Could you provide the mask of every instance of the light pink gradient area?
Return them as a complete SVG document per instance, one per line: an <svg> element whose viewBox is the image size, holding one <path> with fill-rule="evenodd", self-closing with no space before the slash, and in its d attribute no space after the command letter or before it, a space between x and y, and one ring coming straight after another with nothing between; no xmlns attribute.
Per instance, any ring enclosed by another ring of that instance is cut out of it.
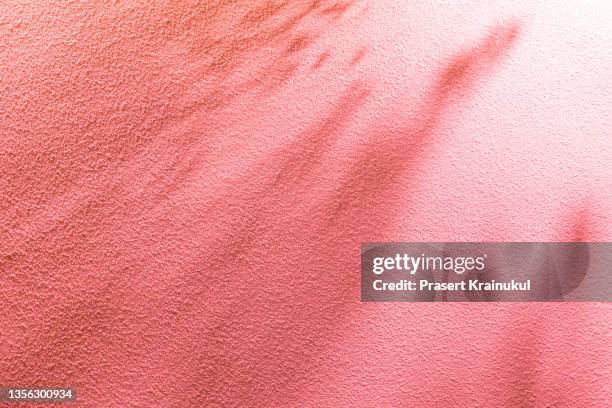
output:
<svg viewBox="0 0 612 408"><path fill-rule="evenodd" d="M79 407L612 407L612 311L608 304L408 304L360 303L359 256L362 241L610 241L612 237L612 37L612 4L607 1L366 1L362 0L228 1L46 1L6 0L0 6L0 386L73 386L77 391Z"/></svg>

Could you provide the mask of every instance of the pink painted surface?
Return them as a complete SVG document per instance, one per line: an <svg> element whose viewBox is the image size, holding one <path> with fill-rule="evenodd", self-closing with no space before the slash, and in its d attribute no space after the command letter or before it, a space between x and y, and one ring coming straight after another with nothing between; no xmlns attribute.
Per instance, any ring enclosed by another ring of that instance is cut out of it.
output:
<svg viewBox="0 0 612 408"><path fill-rule="evenodd" d="M0 9L0 385L75 386L81 407L213 407L217 406L324 407L416 406L421 407L610 407L612 398L612 322L608 304L361 304L359 300L359 246L362 241L507 240L608 240L612 239L611 92L612 73L611 6L607 1L431 2L298 1L286 2L127 1L47 2L8 0Z"/></svg>

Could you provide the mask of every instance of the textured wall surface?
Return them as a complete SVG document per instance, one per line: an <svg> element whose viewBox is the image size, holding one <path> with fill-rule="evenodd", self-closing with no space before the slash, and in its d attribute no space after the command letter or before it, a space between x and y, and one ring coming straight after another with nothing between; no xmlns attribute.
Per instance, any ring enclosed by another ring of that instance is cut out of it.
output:
<svg viewBox="0 0 612 408"><path fill-rule="evenodd" d="M78 392L77 407L452 407L609 407L612 403L612 310L608 304L362 304L359 300L359 246L363 241L572 240L608 241L612 239L612 153L610 113L612 109L612 7L608 1L263 1L130 0L50 1L4 0L0 12L0 385L74 386Z"/></svg>

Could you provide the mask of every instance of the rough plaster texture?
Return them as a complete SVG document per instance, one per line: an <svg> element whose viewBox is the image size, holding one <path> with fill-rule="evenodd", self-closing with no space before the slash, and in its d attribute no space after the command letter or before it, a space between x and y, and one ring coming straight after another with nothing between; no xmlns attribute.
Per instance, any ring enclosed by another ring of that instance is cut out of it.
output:
<svg viewBox="0 0 612 408"><path fill-rule="evenodd" d="M6 1L0 6L0 385L74 385L80 398L74 407L398 407L610 407L612 399L612 328L608 304L361 304L359 300L359 246L362 241L473 240L608 240L612 239L611 94L611 7L608 1L414 1L233 1Z"/></svg>

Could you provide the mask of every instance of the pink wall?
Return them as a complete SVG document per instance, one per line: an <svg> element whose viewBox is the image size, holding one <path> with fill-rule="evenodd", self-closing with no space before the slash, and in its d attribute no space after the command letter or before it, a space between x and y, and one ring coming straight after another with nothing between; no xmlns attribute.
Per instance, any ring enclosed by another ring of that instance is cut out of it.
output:
<svg viewBox="0 0 612 408"><path fill-rule="evenodd" d="M606 1L456 1L357 1L225 2L158 0L61 2L7 0L0 7L0 385L70 385L78 389L79 407L207 407L222 406L609 407L612 399L612 326L608 304L362 304L359 300L359 245L363 241L508 240L612 240L611 33L612 6Z"/></svg>

